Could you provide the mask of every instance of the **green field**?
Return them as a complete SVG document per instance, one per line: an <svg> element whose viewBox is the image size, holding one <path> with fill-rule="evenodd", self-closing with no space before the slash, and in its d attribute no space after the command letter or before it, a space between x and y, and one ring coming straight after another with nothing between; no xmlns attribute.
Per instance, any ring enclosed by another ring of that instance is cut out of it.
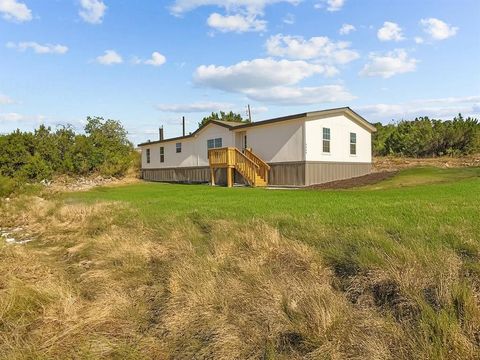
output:
<svg viewBox="0 0 480 360"><path fill-rule="evenodd" d="M435 202L442 193L454 201L470 200L465 196L468 192L473 194L472 203L476 199L475 192L479 187L480 168L447 169L429 168L415 168L402 171L393 178L374 185L346 190L313 190L291 189L285 190L242 187L231 189L223 187L210 187L206 185L184 185L147 182L128 186L98 188L91 191L65 195L66 201L126 201L139 209L143 218L154 222L160 216L175 217L198 212L210 219L238 219L247 220L253 217L269 219L284 215L302 219L307 215L319 215L323 218L341 220L337 218L349 211L365 211L359 214L370 219L369 213L387 212L393 215L395 207L411 204L414 200ZM358 221L361 216L353 216Z"/></svg>
<svg viewBox="0 0 480 360"><path fill-rule="evenodd" d="M445 169L417 168L402 171L393 178L367 187L345 190L269 189L210 187L206 185L184 185L148 183L98 188L90 191L47 196L45 200L17 206L2 226L14 224L20 218L41 228L38 240L22 248L0 247L0 258L9 259L0 266L0 271L13 274L3 287L6 297L0 301L0 329L13 329L19 321L24 327L2 338L6 346L0 345L0 354L14 358L19 355L106 358L162 358L365 359L475 359L480 350L480 168ZM40 268L47 274L44 285L31 283L31 278ZM29 293L20 310L12 308L12 299L24 293ZM16 276L11 271L23 261L29 264L22 269L29 275ZM69 323L65 314L74 315L82 319L80 328ZM41 346L45 333L59 338L47 346ZM32 315L18 319L22 311ZM57 328L47 321L56 318ZM72 309L64 306L75 299ZM62 283L60 296L57 284Z"/></svg>
<svg viewBox="0 0 480 360"><path fill-rule="evenodd" d="M378 184L356 189L323 191L309 190L277 190L267 189L210 187L206 185L182 185L155 183L144 183L122 187L102 188L87 192L66 195L65 202L77 202L120 201L132 205L139 217L144 220L148 227L162 231L176 227L181 222L207 223L217 220L225 220L240 224L261 220L278 229L281 234L293 239L306 242L328 255L356 257L350 261L361 262L366 266L386 258L393 254L413 248L426 251L431 247L440 248L445 246L460 251L471 246L477 247L479 243L471 244L471 239L462 239L461 233L480 234L480 168L451 169L417 168L403 171L393 178Z"/></svg>

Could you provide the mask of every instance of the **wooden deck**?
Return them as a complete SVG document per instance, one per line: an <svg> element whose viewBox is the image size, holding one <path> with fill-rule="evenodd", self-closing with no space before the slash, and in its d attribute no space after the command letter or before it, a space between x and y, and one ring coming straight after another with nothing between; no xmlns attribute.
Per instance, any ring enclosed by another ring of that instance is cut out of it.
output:
<svg viewBox="0 0 480 360"><path fill-rule="evenodd" d="M250 149L245 149L243 153L238 149L234 147L225 147L223 148L215 148L208 151L209 164L211 173L211 184L215 185L214 174L214 170L217 168L226 168L227 174L227 187L233 187L233 173L235 169L243 176L250 186L259 187L268 185L268 174L271 167L259 157Z"/></svg>

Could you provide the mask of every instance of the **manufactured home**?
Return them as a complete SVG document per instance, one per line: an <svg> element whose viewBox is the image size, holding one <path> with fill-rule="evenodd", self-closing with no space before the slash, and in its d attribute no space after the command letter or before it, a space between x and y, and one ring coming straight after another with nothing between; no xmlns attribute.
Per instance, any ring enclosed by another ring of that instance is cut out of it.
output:
<svg viewBox="0 0 480 360"><path fill-rule="evenodd" d="M305 186L365 175L371 171L372 163L372 133L376 131L375 127L349 107L309 112L250 123L211 120L191 134L164 140L162 128L159 140L146 142L139 144L142 154L142 178L151 181L178 182L194 183L199 182L226 183L230 186L235 182L249 184L253 186Z"/></svg>

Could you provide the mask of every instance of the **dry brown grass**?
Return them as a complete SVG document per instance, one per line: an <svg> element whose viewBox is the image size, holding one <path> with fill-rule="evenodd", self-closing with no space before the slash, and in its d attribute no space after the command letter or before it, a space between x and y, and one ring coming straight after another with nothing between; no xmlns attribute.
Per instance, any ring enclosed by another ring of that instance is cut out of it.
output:
<svg viewBox="0 0 480 360"><path fill-rule="evenodd" d="M460 282L461 263L457 255L447 250L436 255L441 267L435 265L421 253L403 254L416 258L415 266L407 267L395 260L382 269L339 276L324 261L318 250L309 245L284 237L273 227L259 220L243 223L205 220L200 215L182 220L168 230L156 231L145 227L132 210L118 203L68 204L36 198L19 199L12 202L0 226L23 225L36 235L36 240L26 246L0 244L0 359L52 358L261 359L393 359L432 358L473 359L477 355L480 339L479 295ZM452 311L462 312L462 324L451 321ZM448 348L446 352L439 352L435 341ZM437 309L437 314L425 309ZM435 333L439 339L430 339Z"/></svg>

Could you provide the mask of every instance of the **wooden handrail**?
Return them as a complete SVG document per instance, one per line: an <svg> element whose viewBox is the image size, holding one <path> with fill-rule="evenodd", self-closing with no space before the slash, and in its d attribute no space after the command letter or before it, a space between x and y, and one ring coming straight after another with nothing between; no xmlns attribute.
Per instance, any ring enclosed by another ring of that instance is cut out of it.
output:
<svg viewBox="0 0 480 360"><path fill-rule="evenodd" d="M256 161L254 161L247 156L239 150L240 149L235 148L236 156L240 156L240 158L244 158L255 167L257 168L261 167L259 165L254 162Z"/></svg>
<svg viewBox="0 0 480 360"><path fill-rule="evenodd" d="M264 180L268 183L268 178L270 167L265 161L258 156L249 148L245 148L245 155L249 158L256 164L260 167L260 172Z"/></svg>
<svg viewBox="0 0 480 360"><path fill-rule="evenodd" d="M210 166L220 167L229 166L233 166L234 164L234 160L233 156L231 156L233 148L223 147L225 148L213 148L208 150L208 157Z"/></svg>
<svg viewBox="0 0 480 360"><path fill-rule="evenodd" d="M231 187L233 170L236 169L245 179L251 186L257 186L257 184L264 185L268 182L268 171L271 167L249 150L245 153L234 147L224 147L222 148L214 148L208 150L208 159L211 170L212 184L214 183L214 168L227 168L227 182Z"/></svg>
<svg viewBox="0 0 480 360"><path fill-rule="evenodd" d="M256 177L259 166L256 164L244 154L235 147L235 167L249 183L250 185L255 186L256 184Z"/></svg>
<svg viewBox="0 0 480 360"><path fill-rule="evenodd" d="M257 164L257 165L262 166L270 170L270 166L262 159L257 155L249 148L245 148L245 153L248 158Z"/></svg>

